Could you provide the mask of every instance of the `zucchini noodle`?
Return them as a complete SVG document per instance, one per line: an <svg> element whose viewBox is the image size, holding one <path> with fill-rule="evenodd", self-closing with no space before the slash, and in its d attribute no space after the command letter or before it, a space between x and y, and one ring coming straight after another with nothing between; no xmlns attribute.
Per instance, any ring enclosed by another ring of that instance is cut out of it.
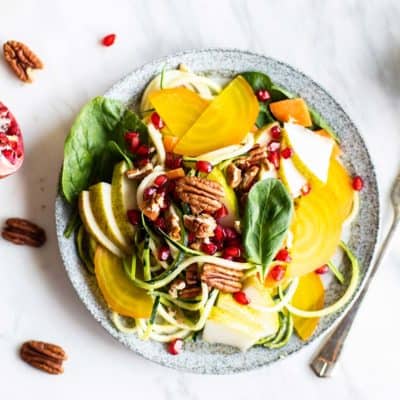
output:
<svg viewBox="0 0 400 400"><path fill-rule="evenodd" d="M137 330L136 324L130 327L126 326L127 325L122 322L122 317L117 313L113 311L111 311L110 316L110 318L114 325L120 332L128 334L135 333Z"/></svg>
<svg viewBox="0 0 400 400"><path fill-rule="evenodd" d="M159 163L163 166L165 162L166 157L166 153L162 139L162 136L160 132L156 129L152 123L149 123L147 126L150 138L154 145L156 149L157 154Z"/></svg>

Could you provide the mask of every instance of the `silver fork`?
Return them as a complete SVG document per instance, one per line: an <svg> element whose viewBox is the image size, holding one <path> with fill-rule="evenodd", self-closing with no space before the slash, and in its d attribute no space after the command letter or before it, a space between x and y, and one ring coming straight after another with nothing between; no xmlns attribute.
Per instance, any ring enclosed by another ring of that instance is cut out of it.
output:
<svg viewBox="0 0 400 400"><path fill-rule="evenodd" d="M370 284L387 251L392 238L400 222L400 173L393 184L391 195L391 200L394 212L391 226L376 257L374 264L362 290L359 294L356 300L343 318L328 338L311 363L311 367L318 377L329 377L340 356L344 343L350 330L359 308L368 290Z"/></svg>

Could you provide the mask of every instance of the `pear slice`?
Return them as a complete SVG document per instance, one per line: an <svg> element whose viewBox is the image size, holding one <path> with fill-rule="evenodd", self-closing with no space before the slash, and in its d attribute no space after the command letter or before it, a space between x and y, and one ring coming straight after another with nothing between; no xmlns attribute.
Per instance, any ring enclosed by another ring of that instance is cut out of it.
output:
<svg viewBox="0 0 400 400"><path fill-rule="evenodd" d="M111 188L111 198L112 208L117 224L125 239L128 243L132 243L135 230L134 226L127 220L127 211L133 209L137 208L136 194L137 182L129 179L125 176L125 172L128 170L128 166L125 161L123 161L115 165L113 173Z"/></svg>
<svg viewBox="0 0 400 400"><path fill-rule="evenodd" d="M123 257L123 252L107 237L98 224L92 210L88 191L82 191L79 196L78 205L80 216L82 220L86 230L102 245L115 255L119 257Z"/></svg>
<svg viewBox="0 0 400 400"><path fill-rule="evenodd" d="M283 134L285 139L292 148L294 150L293 161L300 172L309 177L315 179L321 183L325 184L327 181L331 156L334 143L333 139L319 135L308 129L300 125L290 122L284 124L284 130Z"/></svg>
<svg viewBox="0 0 400 400"><path fill-rule="evenodd" d="M280 166L279 173L282 180L284 184L288 189L293 198L296 198L302 195L302 190L307 183L307 179L300 172L295 165L292 159L285 159L281 156L280 162Z"/></svg>
<svg viewBox="0 0 400 400"><path fill-rule="evenodd" d="M100 228L111 241L124 252L128 254L131 252L129 243L121 232L113 212L111 197L111 186L109 183L101 182L90 187L89 192L90 203L93 214Z"/></svg>

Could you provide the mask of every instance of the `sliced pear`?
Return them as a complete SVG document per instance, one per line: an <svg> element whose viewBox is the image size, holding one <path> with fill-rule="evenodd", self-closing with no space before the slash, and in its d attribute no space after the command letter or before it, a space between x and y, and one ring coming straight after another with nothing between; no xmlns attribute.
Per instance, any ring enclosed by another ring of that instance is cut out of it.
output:
<svg viewBox="0 0 400 400"><path fill-rule="evenodd" d="M111 186L109 183L101 182L90 187L89 194L91 208L94 216L100 228L110 240L124 252L130 254L130 248L129 243L124 236L119 227L113 211L111 196Z"/></svg>
<svg viewBox="0 0 400 400"><path fill-rule="evenodd" d="M102 230L98 224L92 210L90 203L89 192L87 191L82 191L79 196L78 204L80 216L84 224L85 228L97 241L114 254L119 257L123 257L123 253L118 246L115 245L106 235Z"/></svg>
<svg viewBox="0 0 400 400"><path fill-rule="evenodd" d="M136 180L131 180L126 177L125 173L128 169L127 162L123 161L114 166L111 188L111 198L112 208L117 224L125 239L128 243L132 242L135 231L134 226L127 220L127 211L133 209L137 208L136 194L137 184Z"/></svg>
<svg viewBox="0 0 400 400"><path fill-rule="evenodd" d="M284 184L288 189L293 198L296 198L302 195L302 189L307 183L307 179L300 172L296 167L292 159L285 159L281 156L280 163L280 176Z"/></svg>
<svg viewBox="0 0 400 400"><path fill-rule="evenodd" d="M294 151L293 160L299 171L308 177L310 177L324 184L327 183L331 155L332 153L334 143L333 139L319 135L308 129L300 125L288 122L284 124L284 129L283 133L285 139Z"/></svg>

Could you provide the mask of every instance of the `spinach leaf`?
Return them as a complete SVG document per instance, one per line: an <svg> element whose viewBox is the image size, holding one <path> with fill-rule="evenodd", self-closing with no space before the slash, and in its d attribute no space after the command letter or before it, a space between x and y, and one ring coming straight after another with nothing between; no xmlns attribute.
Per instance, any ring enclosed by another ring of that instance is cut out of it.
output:
<svg viewBox="0 0 400 400"><path fill-rule="evenodd" d="M277 179L271 178L257 182L250 191L244 213L244 226L243 241L247 256L251 261L261 266L261 271L264 278L267 273L268 268L277 252L281 248L284 238L287 233L292 216L293 210L293 202L289 194L283 184Z"/></svg>
<svg viewBox="0 0 400 400"><path fill-rule="evenodd" d="M308 107L313 123L314 128L319 128L323 129L331 135L333 139L339 143L339 138L326 121L317 111L310 107Z"/></svg>
<svg viewBox="0 0 400 400"><path fill-rule="evenodd" d="M96 97L84 106L72 126L64 146L64 160L61 181L62 193L68 202L73 203L81 191L87 188L91 184L103 180L107 181L111 177L113 165L116 160L115 153L109 152L108 143L111 139L116 141L125 154L128 154L123 135L128 131L139 131L142 138L147 140L147 128L134 113L119 101L102 97Z"/></svg>

